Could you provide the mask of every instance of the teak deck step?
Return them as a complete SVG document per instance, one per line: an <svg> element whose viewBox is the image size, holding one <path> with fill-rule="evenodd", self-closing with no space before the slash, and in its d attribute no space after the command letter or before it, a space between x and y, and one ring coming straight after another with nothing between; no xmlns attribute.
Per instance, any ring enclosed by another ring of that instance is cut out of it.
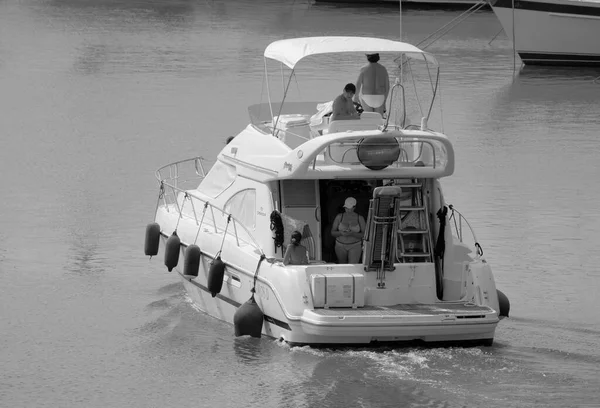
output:
<svg viewBox="0 0 600 408"><path fill-rule="evenodd" d="M467 303L451 303L449 304L440 303L436 304L401 304L393 306L367 306L360 308L344 308L314 309L313 313L324 316L349 315L357 316L366 315L382 315L387 316L410 315L436 315L455 314L468 316L469 315L479 316L483 314L495 312L490 307L475 305Z"/></svg>
<svg viewBox="0 0 600 408"><path fill-rule="evenodd" d="M401 252L401 256L410 258L411 257L430 257L431 254L428 251L427 253L421 252Z"/></svg>

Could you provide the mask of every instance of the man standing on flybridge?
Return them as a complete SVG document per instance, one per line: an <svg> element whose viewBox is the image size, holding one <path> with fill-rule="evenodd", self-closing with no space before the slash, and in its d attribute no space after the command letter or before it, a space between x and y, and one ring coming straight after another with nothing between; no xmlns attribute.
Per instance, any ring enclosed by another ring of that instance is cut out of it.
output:
<svg viewBox="0 0 600 408"><path fill-rule="evenodd" d="M390 89L389 80L389 76L386 68L382 65L378 63L380 57L378 53L366 54L369 63L362 67L356 83L356 93L353 100L360 102L365 112L366 111L378 112L383 115L385 111L385 103Z"/></svg>

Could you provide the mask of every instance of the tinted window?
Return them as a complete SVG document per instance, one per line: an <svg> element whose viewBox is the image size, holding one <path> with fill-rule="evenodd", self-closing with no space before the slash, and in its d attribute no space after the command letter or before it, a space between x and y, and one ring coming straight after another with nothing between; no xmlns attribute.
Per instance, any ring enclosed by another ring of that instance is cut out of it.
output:
<svg viewBox="0 0 600 408"><path fill-rule="evenodd" d="M225 212L231 214L248 229L255 229L256 217L255 203L256 199L256 193L254 189L246 189L235 194L232 198L228 200L225 206Z"/></svg>

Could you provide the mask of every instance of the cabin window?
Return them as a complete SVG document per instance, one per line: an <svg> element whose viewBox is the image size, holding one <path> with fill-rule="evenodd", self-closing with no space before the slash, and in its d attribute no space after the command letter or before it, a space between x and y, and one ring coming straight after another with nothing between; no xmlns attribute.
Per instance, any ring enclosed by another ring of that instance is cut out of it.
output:
<svg viewBox="0 0 600 408"><path fill-rule="evenodd" d="M203 193L210 197L215 198L219 196L223 192L233 183L236 178L236 169L234 166L218 161L217 161L210 170L204 179L203 179L198 188Z"/></svg>
<svg viewBox="0 0 600 408"><path fill-rule="evenodd" d="M228 200L224 207L225 212L232 215L247 228L251 229L255 229L256 221L256 189L246 189L237 193Z"/></svg>

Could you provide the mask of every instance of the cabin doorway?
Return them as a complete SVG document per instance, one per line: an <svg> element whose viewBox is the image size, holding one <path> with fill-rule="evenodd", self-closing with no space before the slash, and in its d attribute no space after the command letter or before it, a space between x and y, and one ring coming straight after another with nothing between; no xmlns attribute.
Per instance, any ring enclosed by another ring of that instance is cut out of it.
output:
<svg viewBox="0 0 600 408"><path fill-rule="evenodd" d="M315 248L314 259L320 260L322 255L321 244L321 217L320 194L318 180L285 180L281 182L281 196L283 213L290 217L307 223L315 243Z"/></svg>
<svg viewBox="0 0 600 408"><path fill-rule="evenodd" d="M370 201L372 198L374 188L383 184L382 180L320 180L319 184L321 215L322 257L323 261L337 263L334 247L335 247L335 239L331 234L331 229L336 215L344 211L343 204L347 197L354 197L357 201L356 212L366 220L368 215Z"/></svg>

